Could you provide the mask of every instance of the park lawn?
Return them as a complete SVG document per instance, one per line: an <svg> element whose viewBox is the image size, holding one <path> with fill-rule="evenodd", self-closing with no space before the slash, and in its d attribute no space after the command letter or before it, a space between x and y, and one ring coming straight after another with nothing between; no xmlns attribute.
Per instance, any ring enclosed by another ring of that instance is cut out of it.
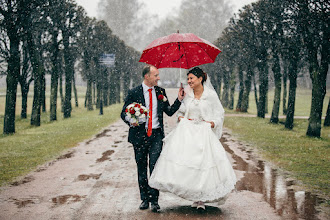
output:
<svg viewBox="0 0 330 220"><path fill-rule="evenodd" d="M322 127L321 138L310 138L305 135L307 130L308 120L304 119L295 119L293 131L285 129L283 124L271 124L268 119L245 117L226 117L225 119L224 126L230 129L236 138L258 149L263 157L283 169L288 171L297 179L310 189L324 195L328 196L330 192L329 188L330 170L330 127L326 128Z"/></svg>
<svg viewBox="0 0 330 220"><path fill-rule="evenodd" d="M99 132L105 127L119 119L122 106L120 103L109 107L104 108L104 115L99 115L99 110L89 111L82 107L77 108L73 106L72 117L67 119L63 119L63 114L58 113L58 120L54 122L49 122L49 112L42 114L40 127L32 127L29 125L30 121L30 116L26 119L20 119L17 115L16 126L16 133L12 135L2 135L3 123L3 115L0 120L1 131L0 140L0 186L7 184L19 176L24 175L33 170L38 166L50 160L56 159L60 155L66 150L77 145L78 143L90 138L94 135Z"/></svg>
<svg viewBox="0 0 330 220"><path fill-rule="evenodd" d="M311 104L312 90L297 88L296 95L295 112L295 116L310 116ZM232 110L226 109L226 113L239 114L248 114L257 115L257 109L255 100L254 93L255 92L251 91L249 97L249 106L248 113L246 113L236 112L235 109L237 104L238 98L238 92L235 92L234 101L234 110ZM268 93L268 113L265 115L271 115L273 106L274 94L274 89L270 89ZM330 95L330 91L328 91L325 96L324 101L323 107L322 116L325 117L329 101ZM281 103L280 107L279 116L283 116L283 105L282 101L283 93L281 96Z"/></svg>

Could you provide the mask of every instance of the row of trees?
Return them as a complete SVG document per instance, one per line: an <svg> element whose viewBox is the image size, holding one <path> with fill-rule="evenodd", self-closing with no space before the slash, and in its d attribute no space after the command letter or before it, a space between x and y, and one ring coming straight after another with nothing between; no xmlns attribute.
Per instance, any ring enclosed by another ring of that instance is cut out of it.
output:
<svg viewBox="0 0 330 220"><path fill-rule="evenodd" d="M85 11L72 0L33 0L0 0L0 65L5 71L7 87L6 92L6 102L4 120L4 134L15 133L15 119L17 88L19 83L22 93L22 118L27 118L27 101L30 83L34 83L34 92L31 119L31 125L40 126L40 118L41 110L46 111L45 94L46 89L45 77L48 73L51 77L50 118L51 122L57 119L57 95L59 90L61 95L63 118L71 117L72 108L71 103L72 99L71 95L74 88L77 106L77 95L75 87L75 74L79 69L87 82L86 105L88 110L93 110L92 88L96 88L96 102L98 107L104 103L104 105L120 102L120 91L122 86L126 94L128 86L132 80L137 80L136 70L138 63L139 53L132 48L128 47L125 43L112 33L111 29L103 22L87 17ZM115 54L116 60L114 67L110 68L101 65L99 61L100 55L105 53ZM65 81L65 94L63 94L62 81L63 77Z"/></svg>
<svg viewBox="0 0 330 220"><path fill-rule="evenodd" d="M222 102L227 108L234 109L234 93L237 82L239 86L239 95L236 110L244 112L248 111L250 90L254 91L258 117L264 118L267 110L267 100L269 85L269 79L272 73L275 86L273 107L270 122L279 123L279 110L281 102L281 91L283 85L283 112L286 116L285 127L289 129L293 128L297 81L298 74L303 68L308 70L312 81L312 93L311 108L307 132L307 136L320 137L321 131L321 119L324 99L326 92L326 80L330 59L329 36L329 20L330 2L317 0L294 0L288 1L266 0L259 1L246 6L230 20L229 24L215 44L223 50L216 64L207 66L216 85L216 89L220 92L221 84L223 82ZM330 109L329 105L324 126L330 126ZM287 81L289 81L289 92L287 93Z"/></svg>

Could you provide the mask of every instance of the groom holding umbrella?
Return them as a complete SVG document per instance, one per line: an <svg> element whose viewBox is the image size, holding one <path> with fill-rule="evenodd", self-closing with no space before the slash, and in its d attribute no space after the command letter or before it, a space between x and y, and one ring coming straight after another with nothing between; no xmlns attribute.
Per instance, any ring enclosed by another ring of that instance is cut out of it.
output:
<svg viewBox="0 0 330 220"><path fill-rule="evenodd" d="M128 138L128 141L133 144L138 173L138 180L141 200L140 209L148 209L150 203L152 212L157 212L160 208L158 201L159 191L148 186L148 174L147 169L149 156L149 172L151 174L161 152L163 144L164 132L163 115L164 111L170 117L178 110L185 95L182 87L179 91L178 97L171 107L169 103L164 89L157 86L160 78L158 68L183 68L188 69L194 66L214 62L215 58L220 52L220 50L207 41L192 34L181 34L177 33L164 37L155 40L144 50L139 62L149 63L143 69L142 73L143 79L143 83L129 91L124 104L121 114L123 121L130 126ZM128 116L126 108L133 103L138 103L149 109L148 118L146 123L140 123L132 122Z"/></svg>

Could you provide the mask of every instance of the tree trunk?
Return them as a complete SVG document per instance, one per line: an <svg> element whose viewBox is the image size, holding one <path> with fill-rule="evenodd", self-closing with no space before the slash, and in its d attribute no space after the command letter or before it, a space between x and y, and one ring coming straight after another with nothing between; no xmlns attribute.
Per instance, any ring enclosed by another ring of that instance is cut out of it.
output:
<svg viewBox="0 0 330 220"><path fill-rule="evenodd" d="M57 61L56 63L57 58L54 58L54 62L53 63L54 67L53 71L51 75L51 87L50 104L50 121L54 121L57 120L57 103L58 85L59 82L58 77L58 66ZM57 56L55 55L54 55L55 57Z"/></svg>
<svg viewBox="0 0 330 220"><path fill-rule="evenodd" d="M120 98L121 84L120 76L121 72L120 71L116 71L116 81L114 82L116 86L116 103L120 103L121 102Z"/></svg>
<svg viewBox="0 0 330 220"><path fill-rule="evenodd" d="M274 63L273 70L275 82L274 101L271 118L270 121L272 123L278 123L279 119L280 97L281 99L281 79L280 64L278 55L275 55L274 58Z"/></svg>
<svg viewBox="0 0 330 220"><path fill-rule="evenodd" d="M266 108L266 102L268 86L268 67L266 63L262 64L260 64L259 73L259 79L260 83L259 88L259 98L257 110L257 116L263 118L265 118ZM266 62L265 60L264 62Z"/></svg>
<svg viewBox="0 0 330 220"><path fill-rule="evenodd" d="M236 82L235 77L236 79L236 73L237 73L239 69L238 70L238 66L235 66L235 67L231 73L230 78L230 88L229 99L228 108L232 110L234 107L234 98Z"/></svg>
<svg viewBox="0 0 330 220"><path fill-rule="evenodd" d="M31 125L38 126L40 126L40 120L41 108L41 104L40 100L41 98L41 94L42 80L40 74L41 74L41 70L38 69L39 67L35 67L35 65L32 65L34 69L36 68L36 70L34 70L33 69L35 77L34 78L34 93L32 110L31 119Z"/></svg>
<svg viewBox="0 0 330 220"><path fill-rule="evenodd" d="M29 52L31 59L32 68L34 81L34 92L33 103L32 107L31 120L30 124L34 126L40 126L40 122L41 104L42 104L41 100L42 96L43 72L43 64L39 61L41 61L39 56L40 54L34 41L34 37L32 32L28 32L27 37L28 35L28 38L27 43Z"/></svg>
<svg viewBox="0 0 330 220"><path fill-rule="evenodd" d="M87 100L87 110L89 111L93 110L92 95L92 80L89 78L87 82L87 90L86 94L87 98L86 96Z"/></svg>
<svg viewBox="0 0 330 220"><path fill-rule="evenodd" d="M255 76L254 74L253 78L254 92L255 100L257 108L258 108L259 102L258 94L257 90L256 79L255 81Z"/></svg>
<svg viewBox="0 0 330 220"><path fill-rule="evenodd" d="M93 100L92 100L94 105L96 105L96 85L95 80L92 85L93 87L93 97L92 95Z"/></svg>
<svg viewBox="0 0 330 220"><path fill-rule="evenodd" d="M103 97L103 106L109 106L109 97L108 99L109 94L108 92L109 88L108 77L109 72L106 68L104 72L103 87L103 93L102 91ZM125 92L126 90L128 91L130 83L129 84L130 80L130 79L129 76L127 80L128 82L126 85L126 87Z"/></svg>
<svg viewBox="0 0 330 220"><path fill-rule="evenodd" d="M18 78L20 74L20 63L19 44L19 40L16 34L14 33L10 33L8 30L8 36L10 40L10 56L8 62L8 68L7 72L8 72L6 79L6 100L4 120L4 125L3 132L4 134L8 134L15 133L15 122L16 104L17 92Z"/></svg>
<svg viewBox="0 0 330 220"><path fill-rule="evenodd" d="M21 119L26 119L27 117L27 102L29 89L29 85L28 83L25 83L21 84L22 100L22 106L21 115Z"/></svg>
<svg viewBox="0 0 330 220"><path fill-rule="evenodd" d="M234 107L234 99L235 89L236 83L234 78L231 82L230 95L229 104L228 108L232 110Z"/></svg>
<svg viewBox="0 0 330 220"><path fill-rule="evenodd" d="M109 93L110 93L109 96L109 101L110 105L111 105L116 103L115 94L116 88L115 90L115 85L114 78L115 72L113 69L111 72L111 76L109 80L109 86L110 84Z"/></svg>
<svg viewBox="0 0 330 220"><path fill-rule="evenodd" d="M229 92L230 86L229 77L229 73L228 71L224 71L223 77L224 83L223 91L222 93L221 102L224 107L228 107L229 105Z"/></svg>
<svg viewBox="0 0 330 220"><path fill-rule="evenodd" d="M72 90L72 86L73 70L74 72L73 65L73 58L71 54L70 53L69 40L69 36L64 35L63 38L63 42L65 50L64 54L65 64L65 90L64 109L64 118L68 118L71 117L72 105L71 106Z"/></svg>
<svg viewBox="0 0 330 220"><path fill-rule="evenodd" d="M218 78L217 76L218 80L218 88L219 86L217 93L218 91L218 96L221 97L222 93L222 75L220 75L220 72Z"/></svg>
<svg viewBox="0 0 330 220"><path fill-rule="evenodd" d="M245 88L244 93L242 99L241 112L247 112L249 105L249 96L251 88L251 84L252 76L253 73L250 67L249 69L248 67L247 74L244 87Z"/></svg>
<svg viewBox="0 0 330 220"><path fill-rule="evenodd" d="M312 91L312 99L311 110L309 119L309 123L306 135L308 136L315 137L320 137L321 135L321 120L323 107L323 103L326 91L326 73L324 73L318 72L316 68L315 67L312 71L312 82L313 86Z"/></svg>
<svg viewBox="0 0 330 220"><path fill-rule="evenodd" d="M238 73L239 79L239 92L238 101L236 107L236 111L240 112L241 110L242 101L244 92L244 84L243 75L243 71L240 67L239 69L239 75Z"/></svg>
<svg viewBox="0 0 330 220"><path fill-rule="evenodd" d="M63 80L62 71L60 75L59 74L60 83L59 81L60 86L59 89L61 101L61 112L64 113L64 102L63 87Z"/></svg>
<svg viewBox="0 0 330 220"><path fill-rule="evenodd" d="M329 66L330 54L329 49L330 51L329 34L330 36L328 25L323 25L324 29L324 34L322 43L321 47L321 51L320 55L321 59L320 66L318 63L318 49L313 50L311 49L309 50L310 74L312 81L313 88L312 89L312 98L311 111L309 119L309 123L308 128L306 134L307 136L316 137L321 137L321 124L323 107L323 103L326 92L326 80Z"/></svg>
<svg viewBox="0 0 330 220"><path fill-rule="evenodd" d="M29 61L27 49L23 49L23 53L22 72L19 81L21 87L22 99L21 118L22 119L26 119L27 117L27 103L29 88L30 84L33 80L32 76L27 82L27 80L29 73ZM26 48L26 41L22 46Z"/></svg>
<svg viewBox="0 0 330 220"><path fill-rule="evenodd" d="M79 106L78 101L77 88L76 90L75 78L73 74L73 85L75 100L75 107L78 107Z"/></svg>
<svg viewBox="0 0 330 220"><path fill-rule="evenodd" d="M330 100L329 98L329 102L327 110L326 115L324 122L324 127L326 127L330 126Z"/></svg>
<svg viewBox="0 0 330 220"><path fill-rule="evenodd" d="M298 69L297 64L298 60L293 60L291 66L292 64L292 68L290 68L290 71L288 75L289 77L289 90L288 105L286 117L285 128L290 129L294 128L293 127L294 116L295 106L296 93L297 81L297 73Z"/></svg>
<svg viewBox="0 0 330 220"><path fill-rule="evenodd" d="M283 115L286 115L287 113L287 77L288 71L287 73L288 69L286 63L286 61L284 61L285 65L284 63L283 78L283 100L282 98L283 102L282 101L283 105Z"/></svg>
<svg viewBox="0 0 330 220"><path fill-rule="evenodd" d="M44 74L42 74L41 83L41 98L40 100L42 108L42 112L46 112L46 82Z"/></svg>
<svg viewBox="0 0 330 220"><path fill-rule="evenodd" d="M100 104L101 98L101 85L100 84L102 83L98 82L96 86L97 95L96 108L99 109L100 107L100 106L101 102Z"/></svg>

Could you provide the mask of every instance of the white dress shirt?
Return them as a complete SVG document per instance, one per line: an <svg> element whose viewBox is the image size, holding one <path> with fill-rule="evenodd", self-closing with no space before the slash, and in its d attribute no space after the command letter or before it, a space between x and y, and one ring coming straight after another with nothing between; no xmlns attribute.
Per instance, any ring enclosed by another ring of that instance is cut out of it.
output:
<svg viewBox="0 0 330 220"><path fill-rule="evenodd" d="M159 128L159 123L157 111L157 98L156 93L154 87L148 87L148 86L144 84L144 81L142 84L144 97L146 105L145 107L148 109L149 109L149 93L148 89L152 88L152 108L153 106L152 111L152 129ZM148 127L148 121L147 119L146 128L147 129Z"/></svg>

